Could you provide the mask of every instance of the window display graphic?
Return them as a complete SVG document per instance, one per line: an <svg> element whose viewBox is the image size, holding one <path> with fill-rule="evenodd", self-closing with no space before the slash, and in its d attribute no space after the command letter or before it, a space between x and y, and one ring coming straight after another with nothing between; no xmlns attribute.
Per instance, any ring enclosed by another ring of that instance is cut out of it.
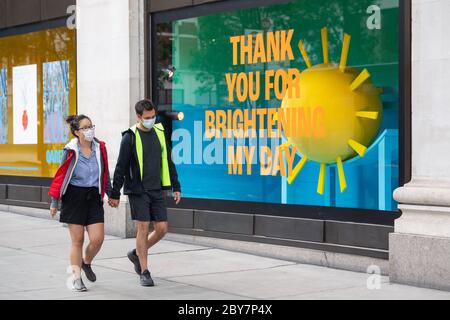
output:
<svg viewBox="0 0 450 320"><path fill-rule="evenodd" d="M366 209L384 211L398 211L392 193L399 185L399 131L400 115L399 92L399 0L377 0L377 15L373 15L373 0L294 0L276 4L247 8L158 23L156 33L158 41L157 92L163 107L185 113L185 120L173 122L173 155L186 198L190 198L298 205Z"/></svg>
<svg viewBox="0 0 450 320"><path fill-rule="evenodd" d="M283 108L303 108L313 113L318 106L322 106L323 110L322 117L323 135L303 133L299 136L289 138L284 146L295 147L298 151L302 158L288 179L290 186L296 178L307 161L311 160L320 164L320 171L317 192L323 196L324 192L326 166L336 164L337 168L340 192L345 192L347 185L343 163L345 161L354 158L358 155L364 157L368 146L372 143L379 132L381 126L382 106L380 95L380 89L375 87L370 79L370 74L367 69L361 70L346 67L349 51L351 36L345 33L340 65L329 62L328 51L328 29L324 27L321 31L323 50L323 64L312 66L308 54L302 41L299 42L299 48L307 68L300 76L300 94L293 98L286 97L283 102Z"/></svg>
<svg viewBox="0 0 450 320"><path fill-rule="evenodd" d="M37 144L37 65L26 65L26 66L13 67L13 136L14 144Z"/></svg>
<svg viewBox="0 0 450 320"><path fill-rule="evenodd" d="M69 61L63 61L49 62L43 64L43 84L44 90L43 94L44 122L44 144L58 144L67 142L69 139L69 130L65 120L69 112L69 96L70 92L69 85Z"/></svg>
<svg viewBox="0 0 450 320"><path fill-rule="evenodd" d="M4 144L8 143L8 95L7 68L0 68L0 144Z"/></svg>

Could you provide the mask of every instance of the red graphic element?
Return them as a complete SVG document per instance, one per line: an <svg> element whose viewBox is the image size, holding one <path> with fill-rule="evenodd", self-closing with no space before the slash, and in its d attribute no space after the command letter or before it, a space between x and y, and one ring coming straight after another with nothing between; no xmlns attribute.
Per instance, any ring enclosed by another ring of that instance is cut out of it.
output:
<svg viewBox="0 0 450 320"><path fill-rule="evenodd" d="M22 117L22 124L25 131L27 130L28 124L28 117L27 112L25 109Z"/></svg>

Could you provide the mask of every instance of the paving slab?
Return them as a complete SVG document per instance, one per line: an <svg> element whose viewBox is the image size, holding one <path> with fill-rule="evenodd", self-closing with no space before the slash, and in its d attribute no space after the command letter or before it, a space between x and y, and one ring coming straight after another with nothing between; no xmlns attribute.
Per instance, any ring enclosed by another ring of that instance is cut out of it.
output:
<svg viewBox="0 0 450 320"><path fill-rule="evenodd" d="M34 230L44 228L56 228L62 226L54 220L48 220L19 215L10 213L5 213L0 211L0 216L2 223L2 227L1 225L2 232L14 232L24 230Z"/></svg>
<svg viewBox="0 0 450 320"><path fill-rule="evenodd" d="M182 276L212 274L267 268L284 265L290 265L295 264L290 262L262 257L255 257L250 255L217 249L200 250L180 252L172 252L161 255L154 255L149 257L149 267L152 273L156 276L166 278ZM126 258L120 258L116 259L112 259L97 261L97 265L113 268L119 270L129 270L133 268L131 262Z"/></svg>
<svg viewBox="0 0 450 320"><path fill-rule="evenodd" d="M136 239L128 239L112 238L110 239L105 239L101 250L95 259L94 263L99 260L118 258L122 258L126 257L128 251L136 247ZM63 243L53 244L35 247L26 248L26 251L41 254L66 259L68 258L70 247L70 241L64 241ZM198 250L202 250L206 248L201 246L186 244L163 240L154 246L149 252L150 255L172 252ZM86 233L85 238L85 248L88 243L88 236Z"/></svg>
<svg viewBox="0 0 450 320"><path fill-rule="evenodd" d="M275 298L278 300L387 300L450 300L450 293L442 291L406 286L395 284L391 284L386 282L381 284L380 289L375 289L369 290L365 287L361 286L341 289L330 289L298 295L290 296L282 296Z"/></svg>
<svg viewBox="0 0 450 320"><path fill-rule="evenodd" d="M58 222L0 212L0 300L23 299L41 300L45 299L126 300L202 300L279 299L305 300L314 299L326 300L331 299L362 299L367 300L390 299L450 299L450 292L441 291L391 284L387 277L380 277L380 289L370 290L367 286L368 274L302 264L215 248L207 245L195 245L164 240L157 244L150 252L149 259L150 267L156 286L152 288L141 287L132 265L126 257L126 252L135 246L135 239L122 239L115 237L107 237L101 252L94 261L93 268L97 275L98 281L93 284L84 279L89 291L85 293L77 293L69 290L66 283L70 276L69 257L70 240L68 230Z"/></svg>
<svg viewBox="0 0 450 320"><path fill-rule="evenodd" d="M172 278L179 282L209 288L221 287L223 291L231 294L238 293L247 296L255 297L261 299L271 299L281 296L287 296L324 290L339 289L360 286L366 286L367 275L345 271L313 266L301 265L289 265L264 268L257 270L243 270L239 272L217 273L202 275L188 276Z"/></svg>

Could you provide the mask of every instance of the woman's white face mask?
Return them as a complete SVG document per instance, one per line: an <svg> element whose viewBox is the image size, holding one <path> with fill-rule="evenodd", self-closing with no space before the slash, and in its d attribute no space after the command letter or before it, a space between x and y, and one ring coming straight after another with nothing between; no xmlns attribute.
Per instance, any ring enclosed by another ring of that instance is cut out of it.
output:
<svg viewBox="0 0 450 320"><path fill-rule="evenodd" d="M86 141L91 142L94 140L95 136L95 128L91 128L83 131L84 137Z"/></svg>

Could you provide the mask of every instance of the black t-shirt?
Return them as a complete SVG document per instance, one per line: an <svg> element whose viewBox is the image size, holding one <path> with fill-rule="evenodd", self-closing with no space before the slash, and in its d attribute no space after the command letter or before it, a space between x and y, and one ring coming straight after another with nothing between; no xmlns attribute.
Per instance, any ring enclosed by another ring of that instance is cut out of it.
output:
<svg viewBox="0 0 450 320"><path fill-rule="evenodd" d="M148 132L143 131L138 128L142 143L143 149L143 178L142 182L145 190L159 190L162 188L161 181L161 172L162 168L161 153L161 145L158 138L154 128Z"/></svg>

